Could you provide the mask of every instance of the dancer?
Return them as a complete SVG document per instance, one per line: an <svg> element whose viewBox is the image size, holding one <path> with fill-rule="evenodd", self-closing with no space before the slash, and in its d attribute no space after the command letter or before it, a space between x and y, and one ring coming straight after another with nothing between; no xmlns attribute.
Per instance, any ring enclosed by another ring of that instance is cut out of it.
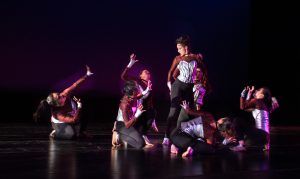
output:
<svg viewBox="0 0 300 179"><path fill-rule="evenodd" d="M206 71L204 67L198 67L197 70L196 76L194 80L193 92L194 96L194 104L196 108L196 110L200 110L204 103L204 97L207 92L209 92L210 88L209 86L208 79Z"/></svg>
<svg viewBox="0 0 300 179"><path fill-rule="evenodd" d="M171 153L175 153L182 152L182 157L186 157L191 156L194 154L209 154L214 152L214 148L211 146L214 142L214 134L216 130L216 124L214 118L210 113L198 110L196 111L191 109L185 100L181 105L184 111L195 118L186 122L182 122L179 128L177 128L172 132L171 137L172 144L171 147Z"/></svg>
<svg viewBox="0 0 300 179"><path fill-rule="evenodd" d="M170 145L170 134L180 116L179 113L184 113L184 111L180 111L181 109L180 103L185 100L191 104L193 104L193 77L195 76L197 67L197 63L202 60L202 56L198 55L192 54L190 50L190 41L188 37L179 37L176 41L177 48L179 55L175 57L168 73L168 80L167 85L170 91L171 97L171 104L169 113L167 119L167 126L164 138L162 144L166 145ZM171 85L171 77L176 68L178 69L179 73L175 81ZM180 117L180 121L184 121L182 117Z"/></svg>
<svg viewBox="0 0 300 179"><path fill-rule="evenodd" d="M137 83L135 81L129 80L131 81L126 81L123 91L123 96L120 102L118 112L117 118L115 124L115 131L117 132L117 136L115 132L113 135L113 139L112 140L113 146L119 145L122 142L126 142L131 146L135 148L140 149L144 147L145 146L145 142L142 136L142 134L135 128L139 128L139 124L138 122L139 118L145 110L143 110L143 108L142 104L139 105L136 111L131 110L136 106L136 102L139 91Z"/></svg>
<svg viewBox="0 0 300 179"><path fill-rule="evenodd" d="M263 130L266 134L266 140L267 140L263 150L269 150L270 148L270 141L269 118L269 114L279 107L279 105L275 97L272 97L271 92L267 87L262 87L255 91L254 95L252 95L255 88L253 85L251 89L248 85L243 90L241 94L240 101L240 109L248 112L252 112L252 114L255 120L255 124L257 129Z"/></svg>
<svg viewBox="0 0 300 179"><path fill-rule="evenodd" d="M86 124L80 120L80 113L82 106L81 100L75 97L71 97L71 95L76 88L82 84L87 78L93 74L88 66L86 66L86 70L87 70L85 75L79 79L69 87L61 92L53 92L49 94L47 98L41 101L36 111L33 116L36 121L46 112L49 111L51 112L51 123L53 129L49 136L55 139L73 139L80 136L91 137L86 131Z"/></svg>
<svg viewBox="0 0 300 179"><path fill-rule="evenodd" d="M153 97L151 77L149 70L145 69L141 70L139 77L128 76L128 72L132 67L138 61L135 54L131 54L130 57L130 61L126 68L124 70L121 75L121 79L125 81L132 80L136 81L140 92L140 96L136 97L138 98L137 102L137 106L141 104L142 104L145 111L146 112L142 113L137 123L138 123L139 128L137 129L142 135L147 145L152 145L152 144L146 135L151 126L152 128L155 132L159 132L158 128L157 127L155 117L156 119L156 111L154 107L153 101Z"/></svg>

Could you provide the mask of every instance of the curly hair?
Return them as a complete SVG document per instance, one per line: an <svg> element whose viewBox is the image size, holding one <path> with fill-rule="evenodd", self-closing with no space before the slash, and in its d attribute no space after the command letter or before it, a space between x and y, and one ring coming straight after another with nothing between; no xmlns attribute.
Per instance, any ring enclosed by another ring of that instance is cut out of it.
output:
<svg viewBox="0 0 300 179"><path fill-rule="evenodd" d="M180 36L180 37L176 39L176 44L181 44L181 45L190 47L191 45L190 39L189 36Z"/></svg>

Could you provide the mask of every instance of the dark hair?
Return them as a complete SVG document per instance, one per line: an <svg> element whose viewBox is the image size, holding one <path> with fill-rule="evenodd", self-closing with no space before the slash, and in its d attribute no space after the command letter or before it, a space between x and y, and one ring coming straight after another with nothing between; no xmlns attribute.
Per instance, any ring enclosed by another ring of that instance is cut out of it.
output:
<svg viewBox="0 0 300 179"><path fill-rule="evenodd" d="M129 81L125 81L125 84L123 90L123 94L127 96L131 96L135 94L134 93L138 91L137 82L133 80L127 80Z"/></svg>
<svg viewBox="0 0 300 179"><path fill-rule="evenodd" d="M33 118L35 122L38 122L44 119L48 119L47 120L51 117L51 108L46 99L42 99L44 100L41 100L34 114L33 113Z"/></svg>
<svg viewBox="0 0 300 179"><path fill-rule="evenodd" d="M183 44L181 45L185 46L191 47L190 39L189 36L185 35L187 36L180 36L180 37L176 39L176 44Z"/></svg>
<svg viewBox="0 0 300 179"><path fill-rule="evenodd" d="M226 132L228 134L232 136L234 136L236 132L235 131L235 126L232 119L228 117L224 117L226 118L221 118L223 119L223 123L222 123L218 125L217 126L218 130L222 132Z"/></svg>
<svg viewBox="0 0 300 179"><path fill-rule="evenodd" d="M267 87L262 87L263 91L264 97L263 99L267 109L269 112L272 110L272 95L270 89Z"/></svg>
<svg viewBox="0 0 300 179"><path fill-rule="evenodd" d="M200 78L199 81L203 86L206 90L208 94L211 90L211 84L209 83L207 71L205 66L204 65L203 61L201 60L200 62L199 60L198 67L200 70L202 74L201 76L201 80Z"/></svg>

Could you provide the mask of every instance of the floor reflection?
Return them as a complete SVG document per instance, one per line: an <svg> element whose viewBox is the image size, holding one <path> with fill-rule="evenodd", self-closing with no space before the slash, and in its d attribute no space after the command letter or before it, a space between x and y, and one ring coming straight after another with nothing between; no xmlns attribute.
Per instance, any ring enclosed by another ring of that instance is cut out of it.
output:
<svg viewBox="0 0 300 179"><path fill-rule="evenodd" d="M75 146L73 145L75 144L70 141L61 141L49 140L48 161L48 178L50 179L65 178L71 178L69 179L77 178L77 162L76 151L74 151Z"/></svg>
<svg viewBox="0 0 300 179"><path fill-rule="evenodd" d="M112 148L111 151L111 172L112 178L116 179L127 178L135 179L136 178L140 178L143 174L144 169L143 169L145 158L145 151L141 150L130 150L119 148Z"/></svg>

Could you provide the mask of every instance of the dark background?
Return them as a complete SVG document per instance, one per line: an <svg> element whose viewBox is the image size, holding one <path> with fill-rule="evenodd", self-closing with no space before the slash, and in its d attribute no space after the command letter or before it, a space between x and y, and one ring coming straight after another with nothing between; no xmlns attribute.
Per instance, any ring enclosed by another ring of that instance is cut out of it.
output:
<svg viewBox="0 0 300 179"><path fill-rule="evenodd" d="M181 35L188 35L192 38L193 52L203 54L209 77L213 89L205 98L205 110L210 111L218 118L239 113L239 95L245 85L268 86L277 98L281 107L271 115L271 125L299 125L300 121L296 114L299 109L299 70L295 64L299 57L299 20L296 5L287 1L277 2L265 2L245 0L183 1L174 0L170 1L140 1L136 0L122 1L52 1L1 1L0 58L2 67L0 71L1 113L0 122L32 122L32 115L41 99L45 98L51 91L61 91L70 85L78 78L85 73L85 63L90 66L95 75L83 84L74 94L82 99L84 107L84 116L90 120L99 122L104 121L112 121L116 118L122 85L120 74L129 62L129 55L134 52L140 61L134 66L133 75L137 75L138 71L145 67L151 71L159 122L165 122L169 108L169 96L166 84L167 78L167 73L173 59L177 54L175 39Z"/></svg>

